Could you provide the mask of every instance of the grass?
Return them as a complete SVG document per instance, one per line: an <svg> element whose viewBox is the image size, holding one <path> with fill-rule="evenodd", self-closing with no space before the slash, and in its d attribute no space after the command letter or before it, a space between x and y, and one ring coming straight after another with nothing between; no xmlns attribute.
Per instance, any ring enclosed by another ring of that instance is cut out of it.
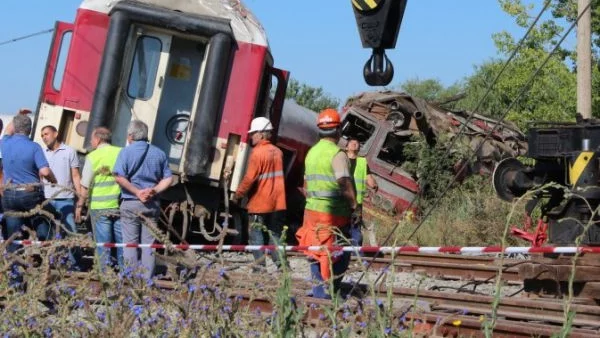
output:
<svg viewBox="0 0 600 338"><path fill-rule="evenodd" d="M398 245L437 246L443 246L496 245L502 241L504 228L504 222L511 209L512 204L499 199L494 192L489 181L483 177L471 177L465 184L453 190L443 198L433 210L429 217L425 219L416 234L409 239L410 235L422 220L417 217L411 220L407 219L400 222L395 234L401 241ZM397 223L371 209L367 209L365 213L366 221L374 221L376 236L378 244L382 244ZM522 225L525 217L518 213L511 220L511 224ZM524 202L519 201L517 210L523 210ZM512 238L508 238L509 243L516 244L517 240Z"/></svg>
<svg viewBox="0 0 600 338"><path fill-rule="evenodd" d="M57 241L46 247L24 247L15 256L5 253L6 243L0 244L0 252L4 252L0 260L0 304L3 315L0 319L0 332L3 337L195 337L412 337L425 328L430 333L440 329L440 325L448 322L460 326L455 314L442 315L438 324L429 326L406 317L406 312L399 312L389 284L387 296L376 295L373 291L360 301L349 301L336 294L328 305L319 307L321 316L311 319L318 305L306 307L298 302L290 272L285 268L280 274L254 274L241 277L231 272L244 266L220 266L218 256L208 260L198 255L174 251L162 260L168 264L168 274L175 283L175 288L168 290L158 288L156 279L144 280L138 267L128 267L122 271L93 269L76 282L69 278L65 270L67 260L65 247L75 245L90 245L90 238L81 235ZM438 208L409 242L414 245L477 245L496 244L509 245L514 241L507 236L510 225L521 220L513 215L522 209L522 200L512 204L497 201L484 180L469 182L443 199ZM482 332L487 336L493 336L496 319L496 312L503 285L498 276L491 316L482 318ZM253 298L267 298L274 307L273 313L265 314L250 306L239 295L241 291ZM415 223L404 222L389 245L402 245L415 227ZM572 291L565 301L565 324L557 336L567 337L575 314L570 310ZM9 277L22 276L27 287L11 287ZM381 224L377 228L380 235L387 235L393 224ZM417 295L410 309L418 314ZM18 269L11 268L16 261L22 264ZM392 266L386 274L395 273ZM154 226L153 232L161 232Z"/></svg>

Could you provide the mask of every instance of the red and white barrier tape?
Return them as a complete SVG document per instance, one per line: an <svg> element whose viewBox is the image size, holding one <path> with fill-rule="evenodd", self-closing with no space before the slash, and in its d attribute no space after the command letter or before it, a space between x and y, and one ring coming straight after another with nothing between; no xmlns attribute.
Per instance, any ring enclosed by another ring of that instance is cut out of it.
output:
<svg viewBox="0 0 600 338"><path fill-rule="evenodd" d="M550 246L540 247L505 247L503 251L501 246L475 247L462 247L458 246L436 247L422 247L412 246L394 247L372 246L355 247L353 246L279 246L267 245L263 246L257 245L223 245L221 251L249 252L254 251L273 251L279 249L289 252L308 251L318 251L326 249L333 251L338 251L372 253L390 253L394 252L399 253L405 252L422 253L447 253L466 254L489 253L520 253L524 254L531 253L600 253L600 247L554 247ZM115 248L143 248L166 249L167 245L161 244L110 243L96 243L96 247ZM220 249L218 245L193 245L179 244L170 246L172 249L207 251L216 251ZM51 241L38 241L22 240L13 242L20 245L36 245L43 246L50 245Z"/></svg>

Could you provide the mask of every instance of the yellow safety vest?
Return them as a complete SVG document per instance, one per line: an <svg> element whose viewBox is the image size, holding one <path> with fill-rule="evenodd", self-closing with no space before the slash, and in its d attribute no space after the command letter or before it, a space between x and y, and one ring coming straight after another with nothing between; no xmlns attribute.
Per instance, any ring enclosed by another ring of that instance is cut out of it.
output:
<svg viewBox="0 0 600 338"><path fill-rule="evenodd" d="M358 204L362 204L366 189L367 165L366 158L362 157L356 157L356 166L354 172L354 177L356 192L357 196L356 197Z"/></svg>
<svg viewBox="0 0 600 338"><path fill-rule="evenodd" d="M314 146L309 151L305 160L305 175L307 195L306 209L338 216L348 217L351 213L349 204L343 196L335 177L332 165L332 161L334 157L340 150L338 146L331 141L322 139Z"/></svg>
<svg viewBox="0 0 600 338"><path fill-rule="evenodd" d="M90 189L90 209L94 210L103 209L111 209L119 207L119 198L121 190L112 174L117 157L122 148L110 145L107 145L88 154L88 158L91 164L94 175L93 185Z"/></svg>

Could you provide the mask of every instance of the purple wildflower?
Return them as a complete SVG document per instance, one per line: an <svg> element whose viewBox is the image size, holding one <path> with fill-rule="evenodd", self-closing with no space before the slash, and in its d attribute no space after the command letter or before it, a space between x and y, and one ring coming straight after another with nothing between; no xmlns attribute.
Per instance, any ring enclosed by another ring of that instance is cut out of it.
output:
<svg viewBox="0 0 600 338"><path fill-rule="evenodd" d="M367 327L367 323L365 322L359 322L358 324L361 328L365 328Z"/></svg>
<svg viewBox="0 0 600 338"><path fill-rule="evenodd" d="M384 334L389 335L392 333L392 329L390 327L386 327L384 330Z"/></svg>
<svg viewBox="0 0 600 338"><path fill-rule="evenodd" d="M29 318L28 317L27 322L28 327L33 328L36 324L37 326L37 322L35 318Z"/></svg>
<svg viewBox="0 0 600 338"><path fill-rule="evenodd" d="M188 291L191 292L195 292L197 289L196 285L189 285L188 287Z"/></svg>

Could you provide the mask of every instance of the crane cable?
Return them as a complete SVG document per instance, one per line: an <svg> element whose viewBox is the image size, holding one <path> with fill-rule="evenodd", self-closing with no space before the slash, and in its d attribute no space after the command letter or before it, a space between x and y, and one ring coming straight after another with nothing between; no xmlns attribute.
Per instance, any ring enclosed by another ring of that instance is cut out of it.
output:
<svg viewBox="0 0 600 338"><path fill-rule="evenodd" d="M469 159L476 155L488 138L504 120L514 105L520 100L522 95L526 92L528 87L553 55L572 30L577 24L583 13L590 8L590 4L588 4L553 49L541 65L536 70L529 79L515 100L513 100L505 112L494 126L485 136ZM544 6L523 37L509 58L505 63L499 74L497 75L476 107L479 108L499 79L501 74L505 71L508 65L525 42L525 40L549 6L551 1L547 0ZM405 245L417 232L431 214L435 207L446 194L454 183L459 175L465 168L468 161L465 161L461 166L453 178L444 190L438 197L433 205L421 219L418 225L411 233L405 241ZM350 294L354 291L367 272L374 262L374 257L368 263L361 275L353 285ZM457 134L450 146L447 150L445 155L446 157L459 135L465 130L467 122L473 117L475 110L469 116L465 123ZM399 221L389 233L382 245L386 245L401 223ZM418 195L409 205L405 210L403 214L413 206L419 199L422 195ZM378 276L374 283L376 283L381 279L386 270L383 270ZM439 170L439 163L434 169ZM394 264L393 260L387 264Z"/></svg>
<svg viewBox="0 0 600 338"><path fill-rule="evenodd" d="M529 78L517 96L511 103L500 118L499 122L502 122L506 117L515 104L517 104L525 93L529 90L529 87L540 72L555 53L566 38L577 24L585 12L590 9L591 3L589 3L578 16L576 20L572 24L567 31L557 43L542 63ZM451 181L436 200L434 206L444 197L456 180L457 178L464 169L467 162L465 162ZM427 218L435 208L431 207L423 217L416 228L413 231L408 238L407 241L413 236L424 223ZM475 155L480 150L484 143L484 141L488 139L498 126L497 123L486 135L485 137L474 152ZM385 271L382 271L375 281L375 285L381 278ZM398 225L398 224L394 227L394 232ZM360 278L364 277L364 271ZM354 290L358 282L353 287ZM387 264L393 264L393 262Z"/></svg>
<svg viewBox="0 0 600 338"><path fill-rule="evenodd" d="M546 0L545 5L536 17L529 27L525 35L521 38L516 47L504 64L502 68L486 91L484 95L479 101L475 108L469 115L447 148L442 158L448 157L451 150L454 146L462 133L464 133L467 127L468 122L472 120L476 112L481 106L499 80L501 76L508 67L518 52L524 44L526 39L529 35L543 14L548 8L551 3L551 0ZM431 212L440 201L445 194L445 193L435 200L427 215L432 213ZM387 243L399 225L397 224L388 235L384 241L384 245ZM411 239L422 224L422 221L405 241L405 243ZM419 201L421 195L418 195L409 205L405 210L409 210L412 205ZM480 143L476 151L472 151L475 155L484 142L491 133L489 133ZM440 169L441 162L436 162L436 165L432 171L435 172ZM504 117L497 121L493 130L504 121ZM457 173L461 173L464 168L464 163L457 172ZM457 177L455 176L451 182L450 186L453 184Z"/></svg>
<svg viewBox="0 0 600 338"><path fill-rule="evenodd" d="M541 64L529 78L517 96L509 105L501 116L499 123L505 119L511 110L521 99L524 94L529 91L531 85L540 72L546 65L551 58L556 52L562 43L577 24L582 16L590 7L591 3L588 4L562 37L556 44ZM435 206L446 194L457 179L460 174L465 168L467 162L464 162L457 172L457 173L433 204ZM496 124L491 130L487 132L484 138L475 150L474 154L480 151L484 143L496 130L499 124ZM409 237L410 239L431 213L434 208L432 207L424 216L417 227ZM470 156L469 160L473 159L473 155Z"/></svg>
<svg viewBox="0 0 600 338"><path fill-rule="evenodd" d="M16 42L31 38L37 36L50 33L54 31L54 28L50 29L47 29L34 33L14 38L1 42L0 41L0 46L1 46Z"/></svg>

